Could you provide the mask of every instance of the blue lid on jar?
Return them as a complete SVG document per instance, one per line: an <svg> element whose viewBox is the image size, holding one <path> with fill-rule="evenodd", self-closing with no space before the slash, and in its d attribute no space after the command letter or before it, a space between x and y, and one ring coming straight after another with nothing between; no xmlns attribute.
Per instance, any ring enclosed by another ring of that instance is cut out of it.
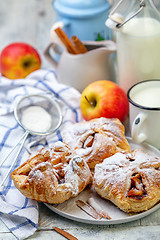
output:
<svg viewBox="0 0 160 240"><path fill-rule="evenodd" d="M110 5L108 1L104 0L55 0L53 4L55 10L60 14L65 16L81 18L84 17L88 17L93 16L96 14L98 14L107 10L108 11L110 7Z"/></svg>

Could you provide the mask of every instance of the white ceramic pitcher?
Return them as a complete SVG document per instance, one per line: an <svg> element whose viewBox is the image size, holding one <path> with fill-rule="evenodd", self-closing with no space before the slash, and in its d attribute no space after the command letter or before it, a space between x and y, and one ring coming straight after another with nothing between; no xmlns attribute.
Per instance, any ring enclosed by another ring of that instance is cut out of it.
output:
<svg viewBox="0 0 160 240"><path fill-rule="evenodd" d="M48 45L44 52L46 58L52 65L57 71L57 77L59 81L67 85L74 87L81 92L82 92L85 87L91 83L98 80L110 80L115 81L114 66L114 62L111 53L114 53L116 50L116 44L112 41L107 40L105 41L99 41L101 42L93 41L83 41L84 45L87 47L88 51L87 53L74 55L67 52L63 45L62 53L58 52L59 46L60 48L59 44L53 41ZM59 62L56 58L51 52L51 51L59 55Z"/></svg>

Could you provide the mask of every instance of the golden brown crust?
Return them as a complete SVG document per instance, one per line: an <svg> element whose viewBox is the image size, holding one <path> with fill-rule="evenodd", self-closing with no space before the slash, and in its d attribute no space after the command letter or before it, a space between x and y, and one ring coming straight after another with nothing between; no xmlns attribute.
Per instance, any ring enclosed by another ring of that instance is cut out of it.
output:
<svg viewBox="0 0 160 240"><path fill-rule="evenodd" d="M111 201L121 209L126 212L141 212L149 209L157 203L160 199L160 159L156 157L150 156L149 154L143 153L139 148L131 153L124 153L126 152L117 153L113 156L104 160L103 163L96 165L93 183L95 189L98 194L102 197Z"/></svg>
<svg viewBox="0 0 160 240"><path fill-rule="evenodd" d="M121 122L117 119L97 118L99 119L94 119L90 121L78 123L70 126L69 130L63 131L63 141L71 150L76 152L76 154L82 157L88 164L90 168L94 168L97 163L103 162L104 159L111 156L117 152L124 150L125 151L130 151L130 147L125 137L124 132L124 127Z"/></svg>
<svg viewBox="0 0 160 240"><path fill-rule="evenodd" d="M67 200L72 197L76 196L87 186L91 179L91 175L89 167L83 159L77 156L73 156L68 148L63 143L59 142L50 150L42 150L32 157L18 168L12 172L11 176L13 180L15 185L23 195L29 198L48 203L55 204L61 203Z"/></svg>

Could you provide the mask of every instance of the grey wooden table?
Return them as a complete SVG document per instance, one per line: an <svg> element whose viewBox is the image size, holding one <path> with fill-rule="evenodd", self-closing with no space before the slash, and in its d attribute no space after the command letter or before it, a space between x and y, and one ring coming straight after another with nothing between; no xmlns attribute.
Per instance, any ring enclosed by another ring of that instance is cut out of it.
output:
<svg viewBox="0 0 160 240"><path fill-rule="evenodd" d="M53 9L51 0L0 0L0 51L9 43L17 41L23 41L32 44L40 52L42 59L42 66L46 69L51 67L43 57L43 52L49 41L49 33L52 25L55 19L55 14ZM39 226L37 232L31 237L28 239L39 239L41 240L48 239L46 240L55 239L61 240L66 239L52 230L52 227L57 226L67 231L72 234L80 240L91 240L95 239L104 240L144 240L142 239L150 240L160 240L160 209L149 216L139 220L129 223L117 225L102 226L98 226L79 223L66 219L49 210L44 204L40 203L39 206ZM11 240L15 239L4 224L0 221L0 239L4 239Z"/></svg>

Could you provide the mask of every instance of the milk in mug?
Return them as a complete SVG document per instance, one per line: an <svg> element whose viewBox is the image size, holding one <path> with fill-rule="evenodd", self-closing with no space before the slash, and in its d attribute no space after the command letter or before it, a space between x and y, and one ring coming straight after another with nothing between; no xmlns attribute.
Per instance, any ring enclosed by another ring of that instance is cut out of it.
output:
<svg viewBox="0 0 160 240"><path fill-rule="evenodd" d="M159 88L157 87L146 87L148 88L141 89L133 94L132 96L132 100L136 103L142 106L152 108L160 108L160 86Z"/></svg>
<svg viewBox="0 0 160 240"><path fill-rule="evenodd" d="M134 18L122 27L121 32L119 32L117 36L117 40L118 44L117 43L118 71L119 85L127 92L128 89L137 82L144 80L151 79L160 79L160 22L155 19L147 17L139 18Z"/></svg>

